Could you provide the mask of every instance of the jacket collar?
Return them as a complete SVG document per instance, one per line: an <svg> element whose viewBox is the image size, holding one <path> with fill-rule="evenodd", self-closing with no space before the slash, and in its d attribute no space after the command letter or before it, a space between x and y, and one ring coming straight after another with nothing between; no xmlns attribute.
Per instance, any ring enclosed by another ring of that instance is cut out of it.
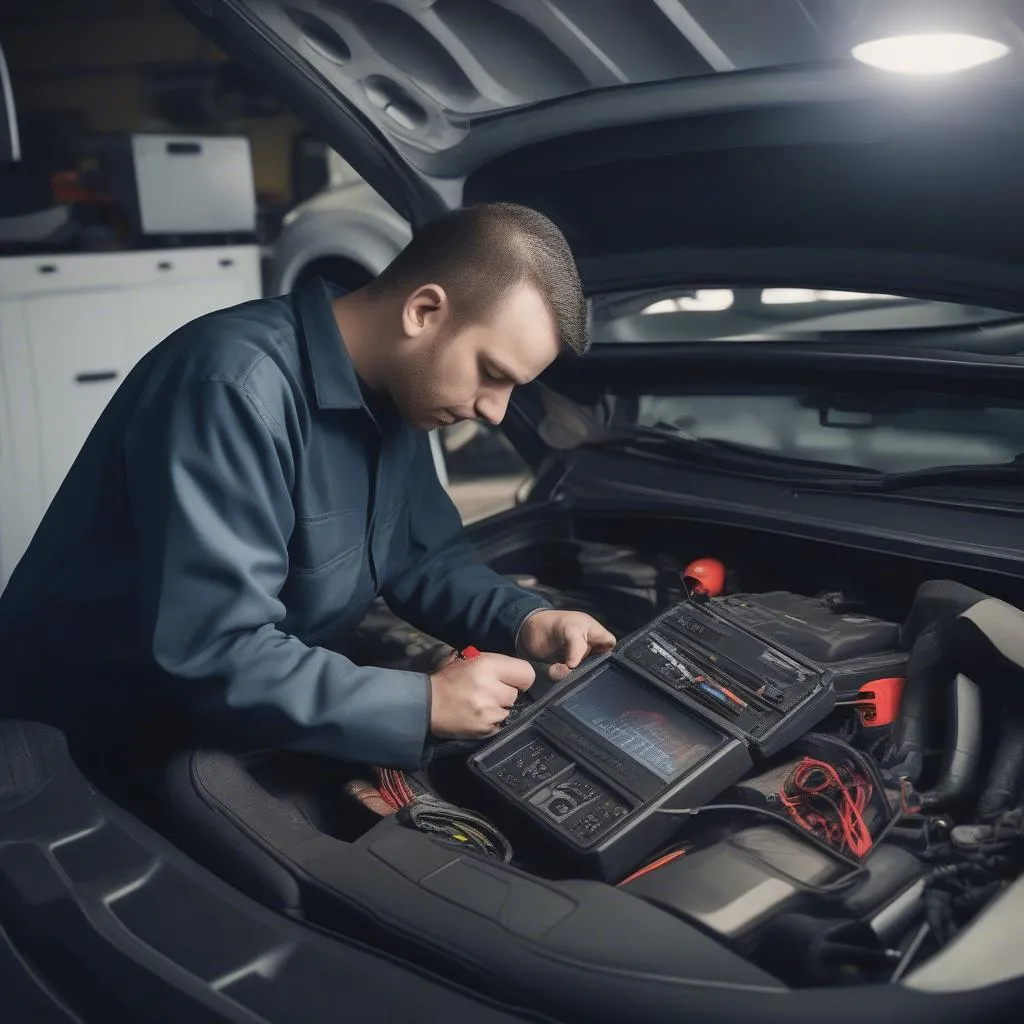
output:
<svg viewBox="0 0 1024 1024"><path fill-rule="evenodd" d="M345 294L345 289L326 283L322 277L315 276L301 286L296 295L297 306L301 329L311 368L315 395L318 406L324 409L357 409L365 406L358 378L337 325L332 306L332 299Z"/></svg>

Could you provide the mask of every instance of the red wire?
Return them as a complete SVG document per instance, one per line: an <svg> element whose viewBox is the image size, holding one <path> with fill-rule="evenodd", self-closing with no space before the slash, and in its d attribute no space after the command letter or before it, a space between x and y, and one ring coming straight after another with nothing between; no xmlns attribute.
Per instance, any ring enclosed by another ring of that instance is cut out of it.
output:
<svg viewBox="0 0 1024 1024"><path fill-rule="evenodd" d="M666 854L661 857L637 870L618 883L620 887L643 876L685 855L686 849L680 849Z"/></svg>
<svg viewBox="0 0 1024 1024"><path fill-rule="evenodd" d="M377 767L376 772L378 780L378 786L382 796L388 804L397 810L403 806L403 802L398 795L394 787L390 770Z"/></svg>
<svg viewBox="0 0 1024 1024"><path fill-rule="evenodd" d="M784 787L780 795L781 801L795 821L808 831L822 831L833 844L847 847L860 859L872 849L872 837L862 815L872 794L872 786L857 776L852 776L849 783L844 782L835 768L827 763L806 757L792 774L792 785L801 793L791 797ZM838 791L837 821L830 820L813 807L801 813L802 806L808 802L807 797L819 797L834 790ZM821 773L818 781L813 780L815 773Z"/></svg>
<svg viewBox="0 0 1024 1024"><path fill-rule="evenodd" d="M406 780L403 772L394 769L378 768L376 770L380 792L386 802L397 810L415 800L417 796Z"/></svg>

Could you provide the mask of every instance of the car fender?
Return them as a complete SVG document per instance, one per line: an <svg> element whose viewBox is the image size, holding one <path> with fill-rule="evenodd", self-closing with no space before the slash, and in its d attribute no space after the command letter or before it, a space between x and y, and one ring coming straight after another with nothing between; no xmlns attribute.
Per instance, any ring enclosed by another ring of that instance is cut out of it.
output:
<svg viewBox="0 0 1024 1024"><path fill-rule="evenodd" d="M323 194L299 209L286 225L274 249L270 286L272 295L289 292L304 268L319 259L342 258L358 264L374 275L380 273L411 240L411 227L366 186L357 186Z"/></svg>

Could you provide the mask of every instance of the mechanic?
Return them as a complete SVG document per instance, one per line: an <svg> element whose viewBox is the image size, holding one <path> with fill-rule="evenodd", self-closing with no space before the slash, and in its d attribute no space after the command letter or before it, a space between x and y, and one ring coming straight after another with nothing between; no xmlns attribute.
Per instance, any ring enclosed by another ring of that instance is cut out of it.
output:
<svg viewBox="0 0 1024 1024"><path fill-rule="evenodd" d="M194 320L151 349L123 382L93 429L0 600L1 713L59 724L84 757L100 762L153 755L187 738L312 753L363 764L416 768L431 738L479 738L495 733L519 693L535 681L530 660L549 662L555 679L616 641L586 613L559 610L481 565L463 536L460 517L438 480L427 431L464 419L501 423L513 388L538 376L564 347L583 355L587 345L586 306L573 256L565 238L547 218L523 206L485 203L430 222L375 281L348 294L316 278L290 295L253 301ZM397 615L454 647L473 645L487 653L426 674L358 666L329 644L357 625L379 593Z"/></svg>

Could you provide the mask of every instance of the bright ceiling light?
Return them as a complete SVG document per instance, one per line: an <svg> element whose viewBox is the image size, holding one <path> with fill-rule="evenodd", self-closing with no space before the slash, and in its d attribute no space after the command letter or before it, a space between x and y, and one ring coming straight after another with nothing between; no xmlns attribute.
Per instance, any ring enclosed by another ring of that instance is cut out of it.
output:
<svg viewBox="0 0 1024 1024"><path fill-rule="evenodd" d="M765 305L811 304L821 302L866 301L897 301L898 297L885 294L792 288L767 288L761 292L761 302Z"/></svg>
<svg viewBox="0 0 1024 1024"><path fill-rule="evenodd" d="M920 33L879 38L853 46L852 54L858 61L882 70L900 73L925 75L948 74L970 69L1001 58L1009 52L1009 47L999 41L974 35L957 33Z"/></svg>
<svg viewBox="0 0 1024 1024"><path fill-rule="evenodd" d="M671 314L679 312L676 300L672 299L667 299L658 301L647 306L641 311L641 315L650 315Z"/></svg>
<svg viewBox="0 0 1024 1024"><path fill-rule="evenodd" d="M898 301L898 297L884 294L826 290L819 293L821 300L826 301Z"/></svg>
<svg viewBox="0 0 1024 1024"><path fill-rule="evenodd" d="M762 291L761 300L764 305L784 305L809 303L818 301L818 292L815 290L795 288L769 288Z"/></svg>
<svg viewBox="0 0 1024 1024"><path fill-rule="evenodd" d="M696 291L693 297L682 297L676 300L681 311L689 311L710 312L721 311L731 308L735 301L733 291L729 289L704 289Z"/></svg>
<svg viewBox="0 0 1024 1024"><path fill-rule="evenodd" d="M647 306L641 311L641 315L653 315L682 312L717 312L727 310L734 304L735 298L733 291L729 289L699 289L691 296L684 296L672 299L659 300Z"/></svg>

